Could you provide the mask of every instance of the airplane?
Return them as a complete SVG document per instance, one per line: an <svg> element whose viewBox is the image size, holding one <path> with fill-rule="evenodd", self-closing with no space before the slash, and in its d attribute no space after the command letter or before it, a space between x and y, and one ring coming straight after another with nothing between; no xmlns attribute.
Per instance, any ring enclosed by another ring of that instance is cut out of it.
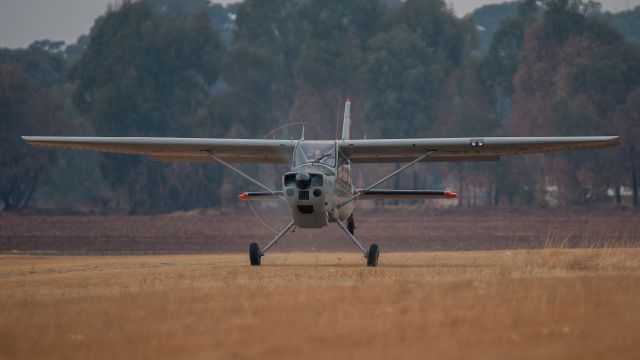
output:
<svg viewBox="0 0 640 360"><path fill-rule="evenodd" d="M459 194L446 190L396 190L375 188L380 184L420 162L498 161L502 156L611 147L621 144L618 136L551 137L482 137L460 138L350 139L351 120L350 115L351 99L345 101L341 139L333 140L304 140L304 133L300 140L285 140L194 138L126 137L67 137L23 136L23 140L30 144L39 146L142 155L157 161L184 162L217 162L240 175L263 190L242 193L238 196L242 200L280 200L285 202L291 214L292 220L262 250L256 241L249 245L249 259L252 266L262 265L262 257L292 228L323 228L335 222L362 253L368 266L374 267L378 265L380 251L378 244L371 244L367 250L355 236L354 204L358 200L397 199L455 199ZM292 169L282 175L282 190L274 190L231 164L235 163L259 163L290 164ZM351 164L384 163L402 163L406 164L362 189L358 189L354 186L351 174Z"/></svg>

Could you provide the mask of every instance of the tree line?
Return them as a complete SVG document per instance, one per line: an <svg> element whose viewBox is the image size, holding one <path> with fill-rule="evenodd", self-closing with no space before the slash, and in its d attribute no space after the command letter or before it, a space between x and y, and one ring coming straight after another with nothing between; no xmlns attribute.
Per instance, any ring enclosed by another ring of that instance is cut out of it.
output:
<svg viewBox="0 0 640 360"><path fill-rule="evenodd" d="M305 124L306 139L331 139L337 137L342 101L347 96L354 98L352 137L532 136L622 134L624 145L612 150L520 157L491 164L466 163L420 166L411 176L396 180L396 186L453 187L465 194L462 205L511 206L537 206L637 202L637 170L640 104L640 49L625 40L601 15L597 3L574 0L524 1L501 19L484 51L478 51L482 39L472 17L457 18L443 0L349 0L271 1L249 0L226 7L204 1L143 0L122 2L97 19L90 33L69 46L49 40L35 42L28 49L0 49L0 193L5 210L34 205L104 211L118 209L134 213L154 213L231 204L246 185L219 165L160 163L133 156L41 150L20 143L19 134L122 136L248 137L300 137L300 127L286 124ZM278 187L283 166L243 166L247 171ZM386 168L360 170L357 181L366 183ZM622 199L627 189L632 191L631 201Z"/></svg>

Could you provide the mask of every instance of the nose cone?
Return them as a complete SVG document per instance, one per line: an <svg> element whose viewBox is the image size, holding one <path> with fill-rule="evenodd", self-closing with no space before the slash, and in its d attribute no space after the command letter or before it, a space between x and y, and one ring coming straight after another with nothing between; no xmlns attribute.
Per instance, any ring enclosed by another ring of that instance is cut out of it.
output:
<svg viewBox="0 0 640 360"><path fill-rule="evenodd" d="M298 188L303 190L309 188L311 181L311 177L308 173L304 172L300 172L296 174L296 176L295 181Z"/></svg>

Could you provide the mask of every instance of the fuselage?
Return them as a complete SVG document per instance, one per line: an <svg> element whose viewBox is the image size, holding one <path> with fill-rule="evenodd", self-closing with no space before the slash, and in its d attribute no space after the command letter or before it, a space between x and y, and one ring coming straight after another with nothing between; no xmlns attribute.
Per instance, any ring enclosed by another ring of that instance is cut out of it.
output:
<svg viewBox="0 0 640 360"><path fill-rule="evenodd" d="M321 228L337 220L344 221L352 214L354 202L339 206L353 195L355 190L352 183L350 163L348 159L337 150L337 141L314 141L300 140L295 147L292 163L291 170L282 176L283 194L292 212L293 218L296 226L302 228Z"/></svg>

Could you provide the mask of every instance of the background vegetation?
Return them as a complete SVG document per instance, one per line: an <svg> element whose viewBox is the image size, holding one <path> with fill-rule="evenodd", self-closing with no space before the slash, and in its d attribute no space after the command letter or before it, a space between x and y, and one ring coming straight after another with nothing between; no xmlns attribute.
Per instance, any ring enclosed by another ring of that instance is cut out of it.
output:
<svg viewBox="0 0 640 360"><path fill-rule="evenodd" d="M232 204L236 193L247 187L218 165L163 164L137 157L35 149L20 142L19 135L175 136L218 137L299 137L299 126L272 131L290 123L306 123L306 139L336 138L343 98L350 95L354 100L352 137L388 137L610 135L622 135L624 145L612 150L520 157L493 164L465 164L421 165L411 178L396 181L396 186L451 187L463 193L463 206L563 206L595 203L637 206L638 150L640 105L640 8L617 14L601 13L598 3L575 0L531 0L482 7L466 18L457 18L442 0L327 0L269 1L249 0L225 7L204 1L143 0L122 2L97 19L89 34L70 45L50 40L36 41L26 49L0 49L0 196L5 211L30 205L100 211L125 210L131 213L153 213ZM246 169L277 185L279 168L252 165ZM365 183L381 169L363 168L357 181Z"/></svg>

